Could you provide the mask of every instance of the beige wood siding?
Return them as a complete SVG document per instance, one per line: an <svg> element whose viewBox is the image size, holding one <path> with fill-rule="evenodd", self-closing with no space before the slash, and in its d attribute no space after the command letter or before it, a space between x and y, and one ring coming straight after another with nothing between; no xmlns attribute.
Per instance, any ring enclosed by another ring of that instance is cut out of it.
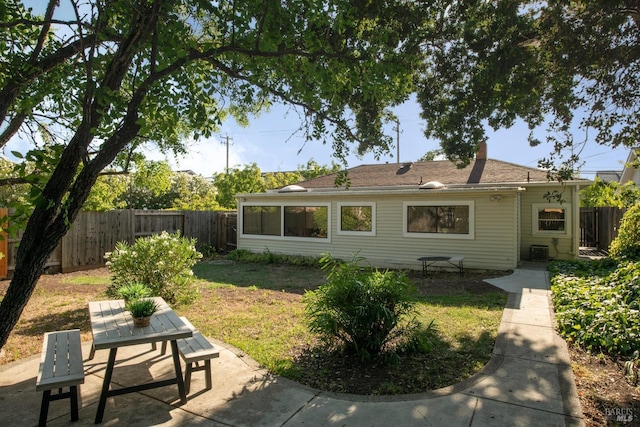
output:
<svg viewBox="0 0 640 427"><path fill-rule="evenodd" d="M356 253L380 268L401 268L420 269L421 265L416 258L427 255L464 255L464 267L474 269L508 270L516 267L518 259L517 230L517 193L513 191L500 193L502 200L492 201L491 197L496 192L449 193L422 191L418 192L395 194L391 193L363 195L356 193L339 193L321 196L299 195L257 195L245 198L245 203L274 204L294 202L301 205L311 205L330 202L330 238L309 241L295 238L273 238L249 236L240 234L242 215L239 211L239 224L238 247L255 252L262 252L267 249L271 252L314 256L327 252L338 258L349 259ZM405 237L403 233L404 201L421 202L471 202L473 206L474 239L465 239L420 237ZM358 236L337 234L339 209L337 203L375 203L376 212L375 235ZM240 212L244 201L240 200Z"/></svg>
<svg viewBox="0 0 640 427"><path fill-rule="evenodd" d="M549 246L549 259L572 259L576 257L577 248L575 246L575 240L576 236L574 230L579 230L579 224L576 224L576 209L580 208L574 203L576 192L576 188L567 186L564 191L563 196L564 200L561 205L567 207L569 215L568 221L568 229L565 234L551 235L542 235L534 233L533 229L535 220L534 216L533 207L536 204L555 204L558 202L549 202L545 197L545 193L554 189L550 187L543 186L541 187L529 187L526 191L522 193L521 214L521 242L520 249L522 259L529 259L531 245L540 245Z"/></svg>

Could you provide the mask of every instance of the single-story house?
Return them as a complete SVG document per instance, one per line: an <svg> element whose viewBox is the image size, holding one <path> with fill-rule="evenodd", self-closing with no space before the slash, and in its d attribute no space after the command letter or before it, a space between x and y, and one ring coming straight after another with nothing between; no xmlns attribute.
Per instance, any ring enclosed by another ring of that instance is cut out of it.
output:
<svg viewBox="0 0 640 427"><path fill-rule="evenodd" d="M460 169L448 160L395 164L362 165L348 170L348 184L336 185L336 173L264 193L238 194L238 248L260 253L267 250L273 253L315 256L329 252L335 257L348 260L356 253L378 268L421 269L422 265L416 259L426 256L464 257L464 269L510 270L516 268L521 260L572 259L579 256L579 190L592 182L583 178L560 183L547 180L547 171L487 158L485 144L468 167ZM560 202L547 199L544 195L557 191L563 195Z"/></svg>
<svg viewBox="0 0 640 427"><path fill-rule="evenodd" d="M631 149L626 161L624 168L620 177L619 183L624 184L630 181L634 182L640 186L640 169L634 167L633 163L635 162L638 157L638 153L640 152L640 148L636 147Z"/></svg>

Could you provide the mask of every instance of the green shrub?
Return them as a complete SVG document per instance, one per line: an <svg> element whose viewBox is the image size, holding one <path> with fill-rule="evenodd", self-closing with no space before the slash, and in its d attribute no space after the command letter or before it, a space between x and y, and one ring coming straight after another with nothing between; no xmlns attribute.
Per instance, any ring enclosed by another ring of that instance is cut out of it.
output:
<svg viewBox="0 0 640 427"><path fill-rule="evenodd" d="M615 355L629 355L640 349L640 261L613 263L609 260L594 262L564 262L552 264L551 288L553 293L553 301L558 329L563 337L589 350L600 351Z"/></svg>
<svg viewBox="0 0 640 427"><path fill-rule="evenodd" d="M214 260L218 257L218 253L216 247L213 245L208 244L204 244L202 245L198 245L196 248L197 251L201 253L203 258L206 259L210 260Z"/></svg>
<svg viewBox="0 0 640 427"><path fill-rule="evenodd" d="M202 256L195 248L195 239L181 237L179 233L171 234L164 232L158 235L140 238L131 246L124 242L118 242L114 251L105 255L108 267L112 274L111 283L107 291L108 295L117 297L119 288L134 283L141 283L150 288L153 295L163 297L169 304L187 304L193 302L198 296L198 291L195 285L195 280L191 268Z"/></svg>
<svg viewBox="0 0 640 427"><path fill-rule="evenodd" d="M227 256L228 259L238 262L248 262L266 264L285 264L297 266L318 266L320 259L317 257L303 256L299 255L277 254L266 249L261 253L256 253L243 249L237 249L230 252Z"/></svg>
<svg viewBox="0 0 640 427"><path fill-rule="evenodd" d="M415 321L403 322L403 319L414 312L416 303L415 290L407 277L402 273L391 271L381 272L370 267L363 267L359 264L364 259L355 257L350 263L342 263L327 255L321 259L322 269L328 271L327 278L328 282L314 291L307 291L303 298L308 325L311 331L318 334L327 342L340 344L346 352L358 355L361 360L371 360L380 356L390 342L396 338L409 336L413 346L423 346L424 343L418 343L414 333L417 329Z"/></svg>
<svg viewBox="0 0 640 427"><path fill-rule="evenodd" d="M635 260L640 259L640 205L635 205L626 211L621 221L617 236L612 242L609 249L610 254L613 258Z"/></svg>

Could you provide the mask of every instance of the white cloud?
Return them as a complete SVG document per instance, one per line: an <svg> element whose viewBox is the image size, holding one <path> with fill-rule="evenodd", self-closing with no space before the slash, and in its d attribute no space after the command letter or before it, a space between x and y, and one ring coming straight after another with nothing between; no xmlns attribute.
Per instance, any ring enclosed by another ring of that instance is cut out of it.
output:
<svg viewBox="0 0 640 427"><path fill-rule="evenodd" d="M144 153L147 159L157 161L164 160L168 161L173 170L191 170L198 174L209 177L217 173L224 172L227 166L227 149L226 145L216 138L207 138L209 139L198 141L191 141L187 143L187 154L176 158L171 154L165 155L154 147L147 147ZM241 158L242 149L238 150L234 145L229 145L229 167L233 167L244 162Z"/></svg>

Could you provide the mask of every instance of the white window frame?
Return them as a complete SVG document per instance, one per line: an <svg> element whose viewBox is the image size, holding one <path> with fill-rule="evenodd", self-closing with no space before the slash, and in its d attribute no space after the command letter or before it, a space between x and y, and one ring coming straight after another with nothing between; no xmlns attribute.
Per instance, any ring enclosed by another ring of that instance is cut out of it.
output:
<svg viewBox="0 0 640 427"><path fill-rule="evenodd" d="M291 241L327 243L331 243L331 203L296 202L257 202L240 203L238 207L238 212L239 236L246 239L282 240ZM284 223L285 207L289 206L322 207L327 207L327 238L310 237L288 236L285 235ZM281 235L276 235L244 234L244 220L243 215L245 206L279 206L281 209L280 213Z"/></svg>
<svg viewBox="0 0 640 427"><path fill-rule="evenodd" d="M571 204L547 203L532 203L532 235L537 236L566 236L570 235L571 225ZM565 225L564 230L541 230L538 228L539 220L538 214L540 210L545 208L562 209L565 211L564 220Z"/></svg>
<svg viewBox="0 0 640 427"><path fill-rule="evenodd" d="M468 200L427 201L423 200L417 201L407 201L403 203L403 237L412 238L441 239L454 239L471 240L475 239L475 202ZM438 233L424 233L408 232L408 208L411 206L468 206L469 210L469 234Z"/></svg>
<svg viewBox="0 0 640 427"><path fill-rule="evenodd" d="M282 235L282 218L283 214L282 211L282 207L280 203L267 204L263 203L245 203L238 206L238 231L240 236L254 238L252 237L261 238L269 238L267 237L275 238L279 237L279 235L271 234L262 234L244 233L244 207L280 207L280 236Z"/></svg>
<svg viewBox="0 0 640 427"><path fill-rule="evenodd" d="M337 234L341 235L362 236L376 236L376 202L337 202ZM342 207L371 207L372 214L371 223L371 231L342 230Z"/></svg>

